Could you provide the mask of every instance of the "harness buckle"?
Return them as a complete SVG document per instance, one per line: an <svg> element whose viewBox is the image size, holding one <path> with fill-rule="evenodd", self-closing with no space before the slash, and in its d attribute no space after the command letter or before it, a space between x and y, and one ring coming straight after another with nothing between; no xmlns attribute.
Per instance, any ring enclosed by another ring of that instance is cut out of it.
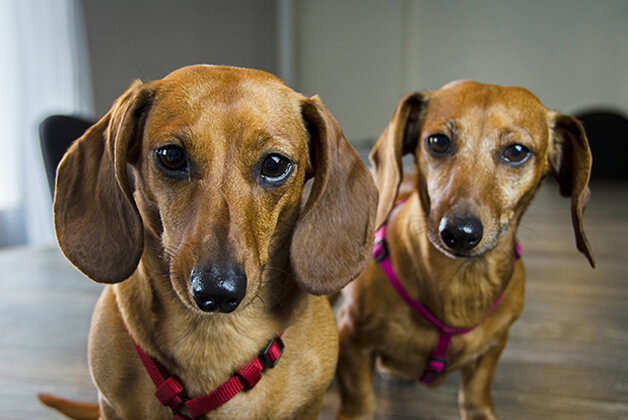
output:
<svg viewBox="0 0 628 420"><path fill-rule="evenodd" d="M280 336L277 336L270 341L265 349L259 354L259 358L264 368L268 368L270 369L275 367L284 351L285 346Z"/></svg>
<svg viewBox="0 0 628 420"><path fill-rule="evenodd" d="M421 382L425 384L429 384L435 381L442 376L446 368L446 361L444 358L432 356L429 361L427 366L423 374L420 379Z"/></svg>
<svg viewBox="0 0 628 420"><path fill-rule="evenodd" d="M182 413L179 411L173 409L173 412L174 420L192 420L192 419L183 413Z"/></svg>
<svg viewBox="0 0 628 420"><path fill-rule="evenodd" d="M386 243L384 238L377 238L374 243L372 254L375 262L380 263L388 257L388 252Z"/></svg>
<svg viewBox="0 0 628 420"><path fill-rule="evenodd" d="M183 392L183 386L179 380L176 377L172 376L162 382L155 392L155 395L162 405L168 406L174 410L183 404L183 400L180 394Z"/></svg>

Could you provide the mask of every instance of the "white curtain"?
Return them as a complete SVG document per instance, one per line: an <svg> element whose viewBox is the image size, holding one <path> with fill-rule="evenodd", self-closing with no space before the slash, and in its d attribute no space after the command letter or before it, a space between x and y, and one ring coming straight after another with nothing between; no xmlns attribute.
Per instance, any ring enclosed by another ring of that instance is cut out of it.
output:
<svg viewBox="0 0 628 420"><path fill-rule="evenodd" d="M34 244L50 243L54 241L51 211L51 199L47 184L39 143L38 126L42 119L51 114L73 114L90 116L93 112L86 37L81 2L77 0L0 0L0 126L3 132L0 138L0 246L25 243Z"/></svg>

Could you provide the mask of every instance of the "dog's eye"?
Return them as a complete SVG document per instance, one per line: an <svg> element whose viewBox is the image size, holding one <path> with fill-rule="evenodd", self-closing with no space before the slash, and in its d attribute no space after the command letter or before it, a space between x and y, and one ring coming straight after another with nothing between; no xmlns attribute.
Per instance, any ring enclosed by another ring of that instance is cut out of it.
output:
<svg viewBox="0 0 628 420"><path fill-rule="evenodd" d="M427 143L430 150L434 155L439 156L445 156L453 154L453 146L451 141L447 135L441 134L435 134L427 137Z"/></svg>
<svg viewBox="0 0 628 420"><path fill-rule="evenodd" d="M530 150L526 147L520 144L512 144L503 149L501 153L501 157L503 161L510 164L515 166L520 165L524 163L530 158L531 154Z"/></svg>
<svg viewBox="0 0 628 420"><path fill-rule="evenodd" d="M187 172L187 158L184 149L175 145L168 145L156 149L155 154L156 161L159 167L168 175L173 175L173 173L179 174L183 172Z"/></svg>
<svg viewBox="0 0 628 420"><path fill-rule="evenodd" d="M260 176L262 183L266 186L279 186L286 180L291 172L294 163L289 159L277 153L273 153L266 156L261 163Z"/></svg>

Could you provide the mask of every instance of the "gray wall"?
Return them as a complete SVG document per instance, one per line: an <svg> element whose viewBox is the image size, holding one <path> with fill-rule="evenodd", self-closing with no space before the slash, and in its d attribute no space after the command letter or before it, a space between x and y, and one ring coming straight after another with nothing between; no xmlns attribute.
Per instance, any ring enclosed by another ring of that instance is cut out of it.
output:
<svg viewBox="0 0 628 420"><path fill-rule="evenodd" d="M535 93L547 107L571 113L589 106L605 105L619 108L628 114L628 1L624 0L386 0L294 0L297 38L293 52L297 70L296 87L307 94L318 93L339 121L348 139L356 143L376 138L387 123L402 93L423 89L434 90L453 79L473 79L490 83L523 86Z"/></svg>
<svg viewBox="0 0 628 420"><path fill-rule="evenodd" d="M492 83L521 85L533 91L547 105L565 112L571 112L586 106L603 104L621 106L628 112L628 0L528 0L524 1L476 0L471 2L460 0L444 2L423 0L413 12L418 35L415 45L417 60L415 85L431 88L435 88L453 79L470 78Z"/></svg>
<svg viewBox="0 0 628 420"><path fill-rule="evenodd" d="M225 1L191 0L170 1L160 0L85 0L83 2L92 74L93 92L96 113L99 117L106 112L117 97L127 88L134 79L152 80L161 78L173 70L186 65L203 63L212 64L225 64L256 68L276 73L277 63L276 5L274 0L235 0Z"/></svg>
<svg viewBox="0 0 628 420"><path fill-rule="evenodd" d="M403 67L403 30L402 26L403 10L402 1L360 0L305 0L296 2L296 21L297 41L295 50L297 67L296 89L308 95L319 93L323 101L338 120L347 138L354 143L378 136L388 120L402 92L401 84Z"/></svg>
<svg viewBox="0 0 628 420"><path fill-rule="evenodd" d="M436 89L451 80L465 78L493 83L525 86L550 107L570 114L588 106L602 105L628 109L628 0L447 0L235 0L229 1L195 0L168 1L162 0L84 0L84 4L96 113L101 116L134 78L156 79L183 65L198 63L228 64L263 69L287 78L292 87L308 95L319 94L339 121L348 139L355 144L369 144L384 128L402 94L413 90ZM279 63L290 63L287 70Z"/></svg>

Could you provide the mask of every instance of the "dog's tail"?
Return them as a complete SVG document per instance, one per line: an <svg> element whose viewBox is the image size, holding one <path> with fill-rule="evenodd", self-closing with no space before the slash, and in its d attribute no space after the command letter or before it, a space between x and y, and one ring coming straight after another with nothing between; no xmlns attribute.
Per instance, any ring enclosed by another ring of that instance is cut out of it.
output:
<svg viewBox="0 0 628 420"><path fill-rule="evenodd" d="M98 420L99 416L99 406L95 403L85 403L72 401L46 393L40 393L38 396L39 400L44 404L60 412L71 419L80 420Z"/></svg>

